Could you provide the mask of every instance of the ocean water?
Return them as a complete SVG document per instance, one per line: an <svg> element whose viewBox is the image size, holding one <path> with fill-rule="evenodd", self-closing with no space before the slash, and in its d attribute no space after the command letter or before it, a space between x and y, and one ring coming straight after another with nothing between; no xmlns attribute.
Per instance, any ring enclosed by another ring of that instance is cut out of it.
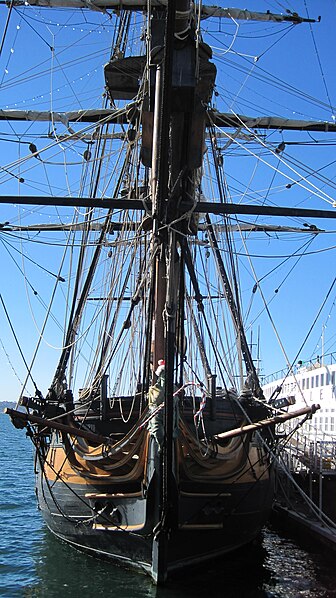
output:
<svg viewBox="0 0 336 598"><path fill-rule="evenodd" d="M0 596L8 597L85 598L107 597L122 598L205 598L209 596L227 598L308 598L313 597L336 598L336 558L323 554L314 546L304 549L288 538L280 535L273 529L265 529L259 543L234 555L227 556L211 565L201 566L189 573L180 574L166 588L156 588L146 576L128 571L85 555L58 541L46 530L36 506L34 490L34 467L32 447L24 432L13 428L7 415L0 414Z"/></svg>

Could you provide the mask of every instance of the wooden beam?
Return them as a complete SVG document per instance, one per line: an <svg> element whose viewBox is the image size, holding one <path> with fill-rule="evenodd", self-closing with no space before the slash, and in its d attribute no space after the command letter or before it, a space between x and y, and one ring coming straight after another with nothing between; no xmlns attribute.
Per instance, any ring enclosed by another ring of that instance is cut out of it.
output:
<svg viewBox="0 0 336 598"><path fill-rule="evenodd" d="M95 123L99 122L106 123L127 124L134 120L134 116L137 112L137 105L134 103L125 106L123 110L107 109L87 109L65 112L38 111L34 110L0 109L0 121L62 122L66 127L70 123ZM258 117L242 115L237 115L230 113L221 113L215 110L208 110L209 121L206 126L208 127L213 124L221 128L227 128L238 129L244 127L251 129L285 130L319 132L329 133L336 132L336 123L327 121L310 121L269 116L264 116Z"/></svg>
<svg viewBox="0 0 336 598"><path fill-rule="evenodd" d="M267 116L255 117L243 115L238 115L227 113L221 113L215 110L209 111L209 120L216 126L224 128L238 128L261 129L284 130L303 131L326 132L336 132L336 123L327 121L310 121L294 119L288 119L279 117Z"/></svg>
<svg viewBox="0 0 336 598"><path fill-rule="evenodd" d="M59 421L59 419L47 419L31 414L19 411L9 408L5 408L4 413L10 416L12 420L19 419L25 425L28 423L32 423L51 430L57 430L76 437L80 437L92 442L100 444L111 445L113 441L108 437L84 430L77 427L64 424Z"/></svg>
<svg viewBox="0 0 336 598"><path fill-rule="evenodd" d="M42 122L60 122L67 126L69 122L75 123L77 122L96 123L102 121L102 124L107 123L112 123L125 124L129 122L128 113L128 105L124 109L120 110L110 109L87 109L65 112L56 112L29 110L7 109L0 109L0 121L19 121ZM130 108L135 108L136 104L132 104Z"/></svg>
<svg viewBox="0 0 336 598"><path fill-rule="evenodd" d="M291 419L305 415L312 415L321 407L317 404L314 404L310 407L305 407L296 411L275 416L275 417L263 420L244 426L218 434L213 437L216 439L225 440L240 436L250 432L258 431L275 424L282 423Z"/></svg>
<svg viewBox="0 0 336 598"><path fill-rule="evenodd" d="M336 209L330 210L326 210L272 206L213 202L198 202L194 211L198 213L206 213L218 215L250 215L290 217L332 219L336 219ZM10 204L71 207L81 207L126 210L146 210L143 201L138 199L114 198L79 198L36 196L0 196L0 204ZM190 206L184 206L182 203L181 208L183 214L183 209L190 209ZM150 207L146 201L146 207Z"/></svg>

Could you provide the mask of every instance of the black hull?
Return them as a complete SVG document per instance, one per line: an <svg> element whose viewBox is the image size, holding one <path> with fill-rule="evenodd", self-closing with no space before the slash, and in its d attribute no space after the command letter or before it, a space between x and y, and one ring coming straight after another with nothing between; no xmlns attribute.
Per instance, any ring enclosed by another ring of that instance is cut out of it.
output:
<svg viewBox="0 0 336 598"><path fill-rule="evenodd" d="M122 520L127 521L128 525L109 522L92 512L92 500L86 498L92 491L92 485L72 485L57 481L52 488L40 471L38 475L38 498L43 517L49 529L60 539L99 558L108 559L127 568L140 570L148 574L158 583L164 582L171 573L215 558L249 543L256 538L269 517L273 496L272 479L248 483L215 485L212 489L210 484L199 485L193 490L177 492L175 523L169 535L163 530L158 533L158 523L157 478L154 477L146 494L133 497L115 497L110 501L114 509L122 514ZM97 495L109 494L110 488L96 487Z"/></svg>
<svg viewBox="0 0 336 598"><path fill-rule="evenodd" d="M117 446L117 450L106 451L103 445L92 445L78 439L71 444L65 435L54 434L38 454L37 495L40 509L48 527L57 537L79 549L126 567L140 570L150 575L155 583L163 584L173 572L211 560L242 547L255 539L270 516L274 491L272 469L266 443L261 437L250 434L227 440L218 440L215 450L203 450L195 436L193 418L180 420L178 436L172 443L171 468L166 467L165 455L156 436L157 430L151 432L136 424L133 432ZM205 426L212 426L211 434L216 434L218 429L227 429L238 416L231 404L221 400L221 417L217 423L205 418ZM98 428L99 433L107 432Z"/></svg>
<svg viewBox="0 0 336 598"><path fill-rule="evenodd" d="M169 552L174 554L168 565L168 573L189 568L201 563L214 560L223 555L234 552L240 548L249 544L256 539L269 517L260 517L260 512L243 517L239 515L239 522L231 520L230 525L219 533L212 530L192 532L180 531L171 534L169 541ZM156 581L153 572L151 558L147 561L143 560L145 554L152 556L153 540L148 541L140 536L131 538L129 534L127 540L123 542L117 542L115 537L109 535L107 543L103 541L102 534L96 534L90 533L86 535L77 534L72 530L60 530L59 526L49 524L47 518L45 518L46 525L51 533L60 540L83 552L88 553L97 558L108 560L127 569L137 570L150 575ZM244 533L238 536L236 534L244 528ZM256 526L256 517L260 524ZM198 544L202 547L200 551Z"/></svg>

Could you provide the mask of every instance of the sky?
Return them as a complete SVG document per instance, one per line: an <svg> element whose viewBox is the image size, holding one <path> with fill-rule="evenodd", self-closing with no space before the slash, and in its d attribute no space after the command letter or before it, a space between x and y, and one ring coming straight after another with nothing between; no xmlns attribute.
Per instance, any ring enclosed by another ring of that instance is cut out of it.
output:
<svg viewBox="0 0 336 598"><path fill-rule="evenodd" d="M293 0L289 3L263 0L244 0L242 8L259 11L283 12L287 9L322 21L293 26L273 24L221 21L204 23L207 43L211 45L219 74L214 105L218 110L252 116L274 115L288 118L334 122L336 115L334 60L336 1ZM236 244L236 256L242 271L241 284L242 300L247 311L248 333L256 352L257 338L261 373L268 374L300 359L308 360L336 350L335 307L336 297L335 274L336 221L315 219L308 223L327 231L318 235L293 232L265 237L259 233L248 234ZM109 15L85 11L57 11L28 8L13 10L5 36L5 24L9 9L0 5L1 38L0 73L0 109L67 111L76 108L97 108L104 105L103 66L109 59L112 31ZM269 132L254 143L254 130L247 131L222 150L228 194L233 202L269 203L285 206L325 209L334 207L335 195L336 133ZM0 324L0 358L1 400L16 400L27 372L20 350L30 360L39 337L62 250L57 246L53 255L46 251L44 242L52 237L43 233L31 247L17 236L1 235ZM61 137L65 130L62 124L6 123L0 120L0 195L74 195L78 193L79 178L76 169L62 168L65 157L74 164L81 163L86 144L73 143L64 148ZM0 221L14 224L54 222L56 209L2 204ZM59 351L55 324L43 341L43 353L38 367L44 391L48 386ZM35 144L43 159L31 157L29 143ZM249 246L255 278L251 275L251 264L245 256L245 241ZM290 226L304 228L305 219L290 219ZM273 152L282 141L286 149L280 155ZM63 209L62 220L66 223L71 214ZM284 224L282 219L273 219L272 224ZM226 2L217 2L218 6L225 7ZM88 182L82 193L89 192ZM267 223L261 216L257 223ZM258 280L257 293L252 292Z"/></svg>

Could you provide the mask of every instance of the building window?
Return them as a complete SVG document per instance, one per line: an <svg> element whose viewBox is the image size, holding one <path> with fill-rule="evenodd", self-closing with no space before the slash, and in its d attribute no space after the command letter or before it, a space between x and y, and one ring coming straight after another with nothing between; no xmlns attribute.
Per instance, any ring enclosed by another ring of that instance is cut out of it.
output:
<svg viewBox="0 0 336 598"><path fill-rule="evenodd" d="M302 382L302 390L305 390L305 379L303 379Z"/></svg>
<svg viewBox="0 0 336 598"><path fill-rule="evenodd" d="M324 386L324 374L321 374L320 385L323 386Z"/></svg>
<svg viewBox="0 0 336 598"><path fill-rule="evenodd" d="M330 374L328 371L326 374L326 385L329 385L330 383Z"/></svg>
<svg viewBox="0 0 336 598"><path fill-rule="evenodd" d="M312 377L311 380L311 388L314 388L314 377Z"/></svg>
<svg viewBox="0 0 336 598"><path fill-rule="evenodd" d="M319 377L320 376L316 375L315 380L315 386L318 387L319 385Z"/></svg>
<svg viewBox="0 0 336 598"><path fill-rule="evenodd" d="M308 391L309 388L309 378L307 378L306 381L306 387Z"/></svg>
<svg viewBox="0 0 336 598"><path fill-rule="evenodd" d="M332 385L335 385L335 371L333 371L331 375L331 381Z"/></svg>

